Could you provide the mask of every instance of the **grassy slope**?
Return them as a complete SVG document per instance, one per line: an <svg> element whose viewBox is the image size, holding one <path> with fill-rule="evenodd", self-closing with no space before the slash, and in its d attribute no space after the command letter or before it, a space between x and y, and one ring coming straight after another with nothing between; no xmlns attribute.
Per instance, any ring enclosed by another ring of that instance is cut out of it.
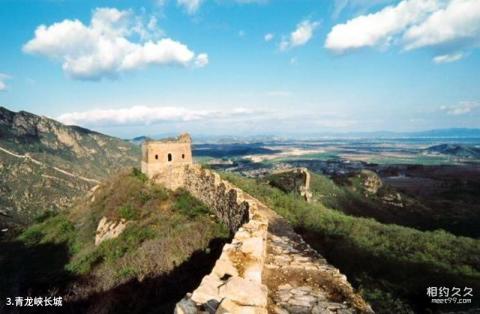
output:
<svg viewBox="0 0 480 314"><path fill-rule="evenodd" d="M150 184L142 174L135 171L131 173L124 173L100 187L92 196L77 205L69 214L56 214L39 218L38 222L27 229L19 236L16 242L0 243L4 248L0 254L0 267L9 271L0 281L2 289L26 293L27 288L43 292L47 289L57 288L61 291L68 287L69 295L73 295L72 300L88 299L92 295L111 290L128 282L156 278L169 273L187 261L196 251L208 255L208 248L212 241L225 242L230 235L225 227L211 218L206 207L184 191L170 192L159 186ZM105 241L96 248L94 244L96 228L99 221L104 215L112 219L128 219L127 229L117 238ZM45 257L40 251L49 249L53 252ZM20 263L25 265L21 270L17 266ZM190 274L193 278L201 274ZM18 272L25 272L20 277ZM53 267L52 262L59 264Z"/></svg>
<svg viewBox="0 0 480 314"><path fill-rule="evenodd" d="M290 221L311 245L319 251L332 263L342 270L379 312L407 312L412 309L422 311L429 307L425 295L426 287L434 285L451 286L473 286L480 290L480 241L464 237L458 237L443 231L424 232L402 226L381 224L372 219L353 217L328 208L321 204L308 204L303 201L260 182L230 174L224 174L225 178L260 199Z"/></svg>
<svg viewBox="0 0 480 314"><path fill-rule="evenodd" d="M403 193L385 184L376 194L369 193L366 198L361 180L356 176L350 177L340 184L336 183L331 179L311 172L311 190L314 198L329 208L336 209L353 216L373 218L382 223L402 225L422 230L433 230L442 229L457 235L478 238L480 234L478 227L480 216L477 191L478 183L472 182L455 184L453 180L446 181L443 185L443 189L435 194L428 197ZM391 205L384 201L385 196L401 196L402 207Z"/></svg>

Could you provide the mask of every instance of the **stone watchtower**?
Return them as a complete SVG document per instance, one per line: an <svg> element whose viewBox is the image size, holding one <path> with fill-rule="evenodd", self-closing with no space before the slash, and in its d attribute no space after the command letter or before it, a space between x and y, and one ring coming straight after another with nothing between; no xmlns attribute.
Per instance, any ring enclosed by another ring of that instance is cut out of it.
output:
<svg viewBox="0 0 480 314"><path fill-rule="evenodd" d="M175 189L183 185L185 166L192 165L191 137L187 132L174 139L170 138L156 141L152 140L145 141L142 146L142 153L141 170L147 177L165 185L168 188Z"/></svg>

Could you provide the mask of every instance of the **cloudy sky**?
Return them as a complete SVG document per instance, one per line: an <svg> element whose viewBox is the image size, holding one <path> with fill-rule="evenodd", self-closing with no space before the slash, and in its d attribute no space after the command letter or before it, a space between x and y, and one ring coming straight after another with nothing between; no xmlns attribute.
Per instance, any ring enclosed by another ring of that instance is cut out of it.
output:
<svg viewBox="0 0 480 314"><path fill-rule="evenodd" d="M24 110L54 118L66 123L79 125L122 137L171 133L187 130L195 134L281 134L384 130L403 131L451 127L480 127L480 0L177 0L113 1L2 0L0 6L0 105L16 111Z"/></svg>

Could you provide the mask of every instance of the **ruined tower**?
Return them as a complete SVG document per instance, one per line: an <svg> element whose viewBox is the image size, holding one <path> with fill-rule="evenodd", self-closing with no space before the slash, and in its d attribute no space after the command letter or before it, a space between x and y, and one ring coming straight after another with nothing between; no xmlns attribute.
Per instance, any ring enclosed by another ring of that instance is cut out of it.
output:
<svg viewBox="0 0 480 314"><path fill-rule="evenodd" d="M175 189L183 185L185 167L192 164L191 137L187 132L174 139L170 138L161 140L148 140L143 143L142 148L142 154L141 169L144 174L151 179L163 184L168 188Z"/></svg>

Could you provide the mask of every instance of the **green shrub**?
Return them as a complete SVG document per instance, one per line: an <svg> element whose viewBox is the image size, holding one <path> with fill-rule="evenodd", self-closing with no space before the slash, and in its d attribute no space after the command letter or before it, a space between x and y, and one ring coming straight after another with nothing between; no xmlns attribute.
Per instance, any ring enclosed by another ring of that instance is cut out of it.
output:
<svg viewBox="0 0 480 314"><path fill-rule="evenodd" d="M126 220L133 220L137 219L139 215L138 210L137 210L133 208L129 205L126 205L119 208L118 207L118 211L120 218L122 218Z"/></svg>
<svg viewBox="0 0 480 314"><path fill-rule="evenodd" d="M101 262L106 262L113 265L122 257L126 254L135 250L139 247L141 243L156 236L155 232L149 227L145 227L134 225L129 225L126 229L118 238L104 241L100 245L74 257L67 266L67 269L77 274L84 274L90 272L95 265Z"/></svg>
<svg viewBox="0 0 480 314"><path fill-rule="evenodd" d="M191 218L208 213L209 211L207 207L198 200L192 196L188 192L184 190L180 190L176 195L174 206L174 210L175 210L186 216Z"/></svg>
<svg viewBox="0 0 480 314"><path fill-rule="evenodd" d="M121 280L124 279L131 278L135 276L137 272L135 268L127 266L120 269L116 272L116 277Z"/></svg>
<svg viewBox="0 0 480 314"><path fill-rule="evenodd" d="M26 243L28 245L33 245L38 243L43 239L44 235L38 228L27 228L19 237L19 239Z"/></svg>
<svg viewBox="0 0 480 314"><path fill-rule="evenodd" d="M85 274L92 270L93 266L101 262L103 258L99 251L95 250L90 250L80 255L75 256L66 266L65 268L69 271L78 275Z"/></svg>
<svg viewBox="0 0 480 314"><path fill-rule="evenodd" d="M137 168L134 167L132 170L132 171L131 175L136 178L145 183L146 182L148 181L148 177Z"/></svg>
<svg viewBox="0 0 480 314"><path fill-rule="evenodd" d="M19 240L24 241L28 245L34 245L40 243L52 242L55 243L67 243L71 249L75 241L76 233L73 223L68 220L68 218L61 214L49 218L47 218L41 223L35 224L26 229L26 230L18 236Z"/></svg>
<svg viewBox="0 0 480 314"><path fill-rule="evenodd" d="M101 254L107 262L114 262L123 256L127 253L136 249L142 242L155 236L155 232L149 227L144 227L136 225L131 225L117 238L112 240L108 240L101 243L99 247Z"/></svg>
<svg viewBox="0 0 480 314"><path fill-rule="evenodd" d="M41 223L48 219L49 218L56 216L58 213L52 210L47 210L39 214L34 218L34 222L37 223Z"/></svg>

